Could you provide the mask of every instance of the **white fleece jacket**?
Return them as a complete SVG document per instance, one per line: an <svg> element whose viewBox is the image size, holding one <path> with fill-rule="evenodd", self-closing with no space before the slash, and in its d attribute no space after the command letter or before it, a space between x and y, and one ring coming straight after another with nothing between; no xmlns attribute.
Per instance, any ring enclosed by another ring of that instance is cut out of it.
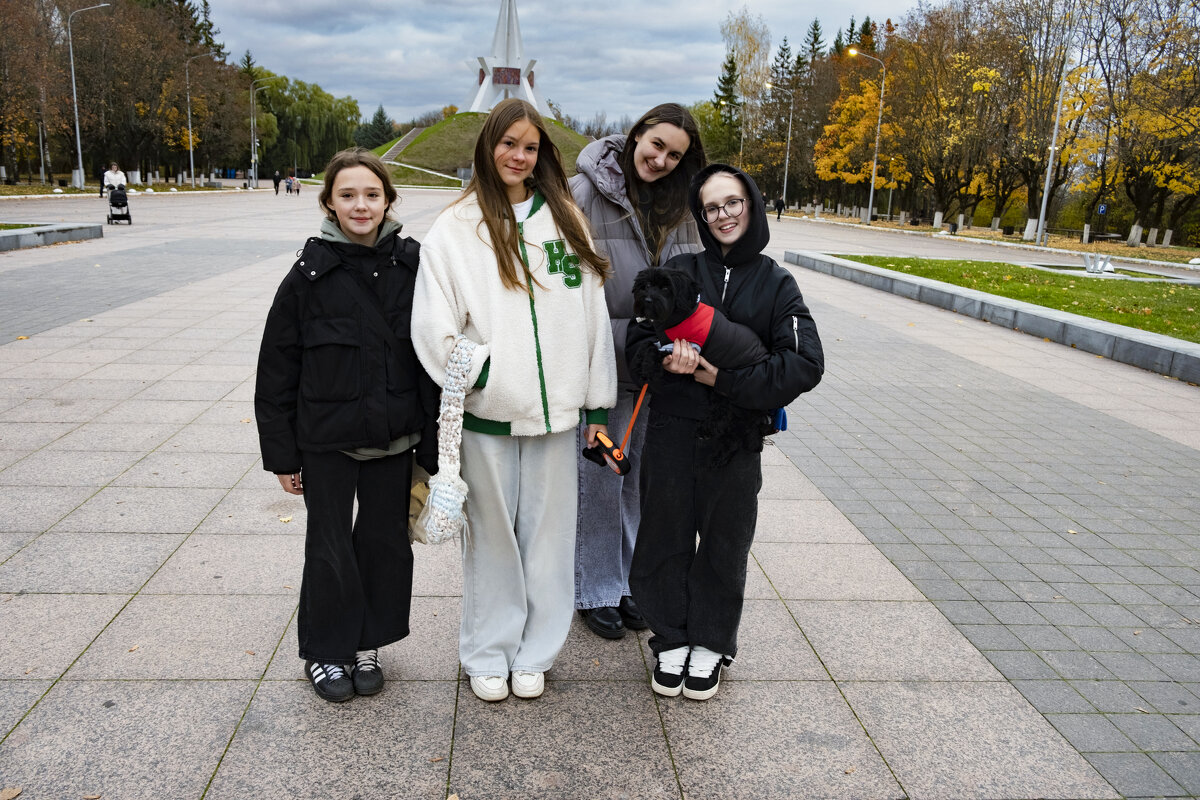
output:
<svg viewBox="0 0 1200 800"><path fill-rule="evenodd" d="M478 344L468 380L464 427L482 432L525 436L567 431L579 425L581 409L589 422L604 422L616 399L616 364L603 287L598 275L580 268L578 257L569 249L541 195L536 195L531 215L520 226L524 259L534 280L533 294L503 287L478 200L471 194L441 213L422 243L411 327L415 351L431 378L444 387L447 358L459 332ZM486 362L487 370L485 385L477 386Z"/></svg>

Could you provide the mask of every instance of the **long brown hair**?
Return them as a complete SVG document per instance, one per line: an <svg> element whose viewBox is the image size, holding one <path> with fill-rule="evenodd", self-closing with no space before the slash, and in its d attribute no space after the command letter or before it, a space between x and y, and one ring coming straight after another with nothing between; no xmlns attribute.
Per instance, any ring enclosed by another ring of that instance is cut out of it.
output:
<svg viewBox="0 0 1200 800"><path fill-rule="evenodd" d="M688 193L691 180L707 163L697 124L691 114L678 103L665 103L650 109L630 128L625 145L618 158L626 183L627 192L650 250L651 264L659 261L668 234L689 217ZM637 174L634 157L637 141L648 129L662 123L670 124L684 131L689 136L689 145L676 167L667 175L652 183L644 183ZM640 200L649 197L649 203L645 204Z"/></svg>
<svg viewBox="0 0 1200 800"><path fill-rule="evenodd" d="M600 275L602 282L609 276L609 261L592 246L587 222L573 200L558 150L551 139L540 114L531 104L515 97L499 102L489 114L475 145L473 174L464 192L464 197L474 193L480 205L492 248L495 253L501 281L505 287L530 292L528 268L521 257L521 239L512 204L495 164L494 153L496 146L509 128L522 120L528 121L538 130L540 139L536 164L527 185L542 194L558 229L581 262L581 267Z"/></svg>
<svg viewBox="0 0 1200 800"><path fill-rule="evenodd" d="M396 202L398 195L386 166L376 154L363 148L355 147L338 152L331 159L324 171L324 183L318 197L319 206L330 220L337 222L336 214L328 205L332 197L334 184L337 174L344 169L357 166L365 166L381 180L388 209L384 217L390 216L391 206Z"/></svg>

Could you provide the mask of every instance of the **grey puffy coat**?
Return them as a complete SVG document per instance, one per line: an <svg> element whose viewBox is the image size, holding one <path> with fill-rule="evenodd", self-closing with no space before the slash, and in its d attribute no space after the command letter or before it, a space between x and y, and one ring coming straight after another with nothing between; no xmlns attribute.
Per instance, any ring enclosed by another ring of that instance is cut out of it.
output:
<svg viewBox="0 0 1200 800"><path fill-rule="evenodd" d="M624 351L628 325L633 315L632 283L636 274L651 265L649 249L628 195L624 176L618 161L627 137L617 133L586 145L577 160L577 174L569 180L575 201L591 223L596 246L610 259L613 273L604 288L614 337L619 385L626 389L637 388L627 369ZM703 250L695 220L689 214L680 225L669 233L661 254L660 264L676 255Z"/></svg>

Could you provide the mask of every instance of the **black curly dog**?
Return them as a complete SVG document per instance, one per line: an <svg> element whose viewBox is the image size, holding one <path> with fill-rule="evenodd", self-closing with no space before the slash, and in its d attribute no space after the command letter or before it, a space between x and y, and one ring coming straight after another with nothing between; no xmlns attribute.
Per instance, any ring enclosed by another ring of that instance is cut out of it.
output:
<svg viewBox="0 0 1200 800"><path fill-rule="evenodd" d="M720 310L701 302L699 285L690 275L678 270L653 267L642 271L635 278L632 289L635 315L652 323L665 347L674 338L665 331L681 327L686 339L700 346L700 354L717 369L742 368L765 360L770 354L757 335L750 328L730 321ZM700 436L718 440L713 460L714 467L724 465L739 448L759 452L762 448L762 437L773 429L764 411L741 408L714 393L709 413L697 428ZM634 374L647 375L663 372L662 361L667 351L643 350L638 363L631 365Z"/></svg>

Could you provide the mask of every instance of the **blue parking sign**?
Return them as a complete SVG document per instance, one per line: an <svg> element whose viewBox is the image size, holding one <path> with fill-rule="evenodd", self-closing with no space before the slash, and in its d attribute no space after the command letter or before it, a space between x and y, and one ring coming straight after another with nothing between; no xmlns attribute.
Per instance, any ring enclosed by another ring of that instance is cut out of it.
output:
<svg viewBox="0 0 1200 800"><path fill-rule="evenodd" d="M1107 204L1100 204L1098 208L1098 214L1102 215L1106 214L1107 208Z"/></svg>

